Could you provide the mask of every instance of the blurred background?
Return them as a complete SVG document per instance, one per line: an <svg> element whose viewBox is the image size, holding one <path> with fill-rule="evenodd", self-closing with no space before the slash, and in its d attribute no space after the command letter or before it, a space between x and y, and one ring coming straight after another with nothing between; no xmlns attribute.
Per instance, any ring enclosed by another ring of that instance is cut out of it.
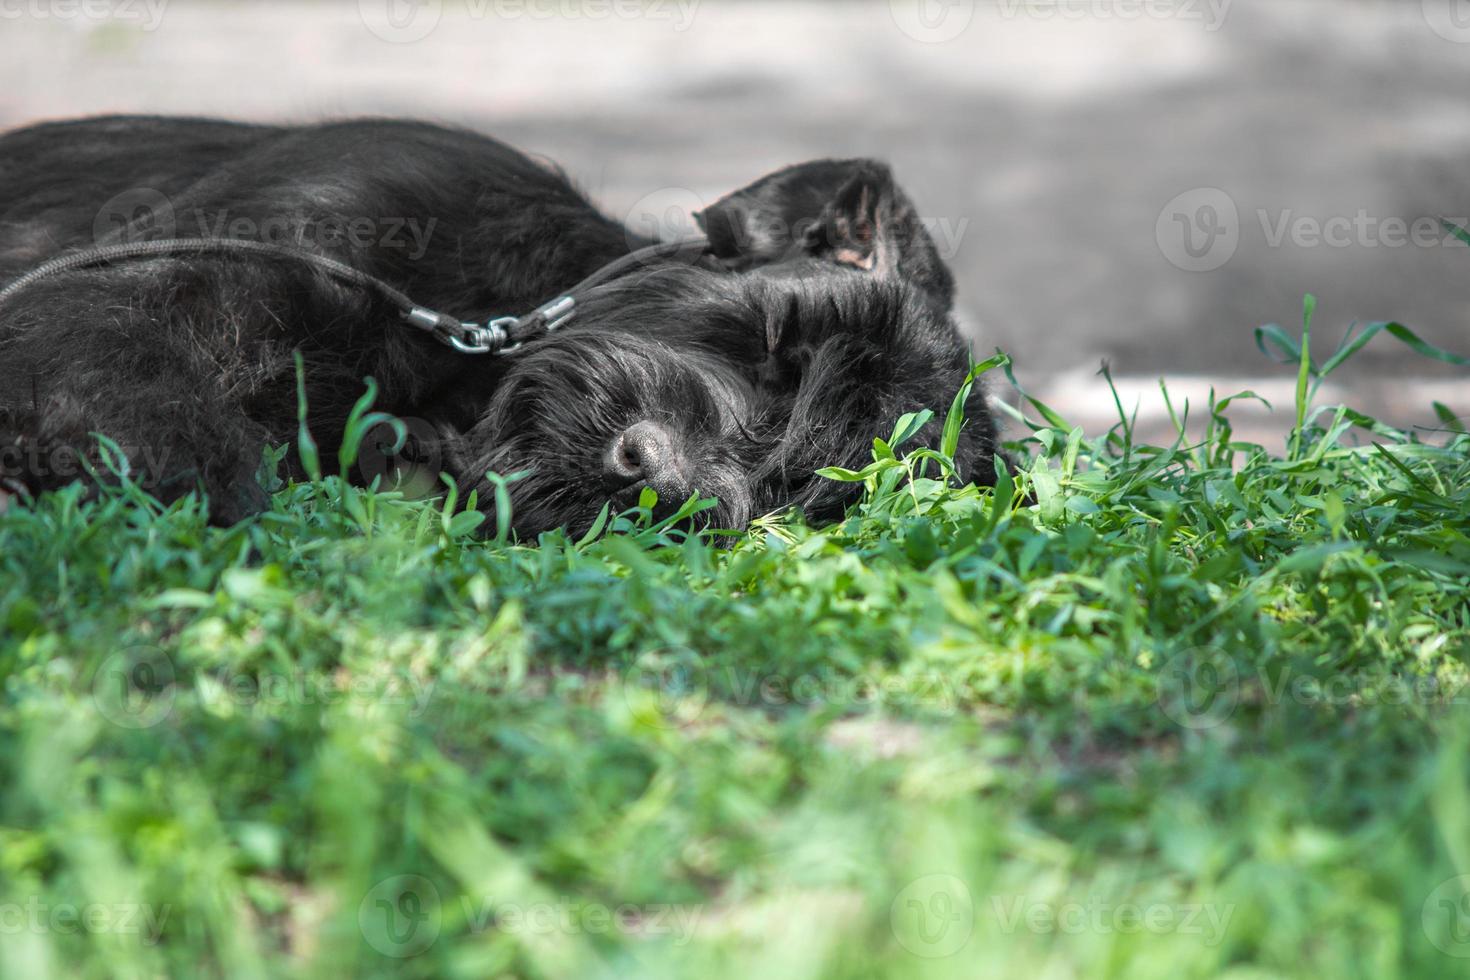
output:
<svg viewBox="0 0 1470 980"><path fill-rule="evenodd" d="M1470 0L875 0L855 3L699 0L0 0L0 129L57 117L114 112L190 113L293 123L370 113L402 115L471 126L558 161L612 214L646 231L685 232L690 212L770 170L811 157L864 155L890 159L959 277L963 323L982 355L999 346L1016 356L1020 381L1074 420L1105 428L1116 416L1097 367L1107 359L1129 404L1155 433L1166 420L1156 379L1198 407L1209 387L1256 390L1278 406L1273 416L1243 406L1238 427L1277 449L1289 424L1293 372L1259 354L1252 328L1271 321L1298 330L1304 292L1320 297L1314 343L1331 346L1352 321L1399 320L1439 346L1470 355L1470 251L1442 231L1436 217L1470 219ZM1470 372L1421 358L1382 336L1326 392L1400 424L1434 424L1433 399L1470 414Z"/></svg>

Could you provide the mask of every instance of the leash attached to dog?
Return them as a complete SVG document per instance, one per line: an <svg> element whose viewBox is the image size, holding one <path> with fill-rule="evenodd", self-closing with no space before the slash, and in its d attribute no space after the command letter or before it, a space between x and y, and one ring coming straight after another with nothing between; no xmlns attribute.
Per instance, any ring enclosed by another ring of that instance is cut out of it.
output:
<svg viewBox="0 0 1470 980"><path fill-rule="evenodd" d="M483 325L462 320L420 305L385 281L335 259L290 246L241 239L203 238L165 240L104 246L57 258L40 266L0 290L0 307L20 292L45 279L67 271L107 264L124 259L210 252L245 253L298 260L358 287L374 290L398 308L405 322L464 354L506 354L524 343L558 330L576 315L577 303L589 291L651 260L684 254L693 262L701 261L708 252L708 240L698 239L642 247L602 267L572 288L520 318L511 316L488 319Z"/></svg>

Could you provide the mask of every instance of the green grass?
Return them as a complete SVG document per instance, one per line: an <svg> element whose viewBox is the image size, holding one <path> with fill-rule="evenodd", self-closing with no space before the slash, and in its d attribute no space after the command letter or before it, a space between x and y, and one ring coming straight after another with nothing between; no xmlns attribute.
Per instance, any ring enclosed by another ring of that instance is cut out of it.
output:
<svg viewBox="0 0 1470 980"><path fill-rule="evenodd" d="M1127 421L1090 438L1028 398L1024 471L994 492L947 487L943 454L905 454L906 419L861 474L866 496L843 524L817 530L780 515L721 545L625 515L584 541L481 539L464 500L417 501L353 488L330 476L279 490L272 513L230 531L209 528L195 499L164 510L130 487L88 505L63 492L0 519L0 977L893 977L1444 977L1470 974L1470 437L1445 410L1443 432L1405 434L1346 409L1312 407L1315 385L1358 347L1315 365L1304 336L1268 327L1259 342L1301 366L1295 428L1280 455L1233 439L1227 397L1205 408L1203 438L1142 446ZM1396 324L1368 328L1449 360Z"/></svg>

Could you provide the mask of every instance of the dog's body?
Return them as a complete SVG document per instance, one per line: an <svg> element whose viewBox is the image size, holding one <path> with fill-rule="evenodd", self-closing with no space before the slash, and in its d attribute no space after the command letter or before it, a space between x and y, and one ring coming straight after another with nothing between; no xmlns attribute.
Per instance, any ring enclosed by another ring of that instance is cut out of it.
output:
<svg viewBox="0 0 1470 980"><path fill-rule="evenodd" d="M860 463L877 432L904 411L942 406L962 382L969 358L949 319L952 282L887 169L862 161L793 167L721 202L703 215L724 270L668 260L593 291L571 326L503 357L463 355L406 326L397 309L374 291L346 285L306 263L223 253L151 257L62 273L26 288L0 308L0 478L35 492L75 479L75 453L96 457L95 433L114 441L160 497L206 489L216 521L235 521L267 503L256 473L264 447L291 442L298 422L294 351L302 353L311 426L328 458L367 376L379 383L378 410L425 420L447 439L442 465L464 483L483 486L485 472L532 471L515 493L515 526L524 533L589 521L607 499L626 506L648 485L668 501L697 490L723 501L716 519L736 526L765 511L796 503L818 518L841 513L843 488L812 477L815 467ZM114 118L41 126L0 137L0 288L53 257L98 245L155 238L283 238L378 277L427 306L468 319L524 313L647 242L598 212L561 174L483 136L413 123L371 121L302 128L257 127L202 120ZM960 455L964 475L986 483L997 450L994 426L977 393Z"/></svg>

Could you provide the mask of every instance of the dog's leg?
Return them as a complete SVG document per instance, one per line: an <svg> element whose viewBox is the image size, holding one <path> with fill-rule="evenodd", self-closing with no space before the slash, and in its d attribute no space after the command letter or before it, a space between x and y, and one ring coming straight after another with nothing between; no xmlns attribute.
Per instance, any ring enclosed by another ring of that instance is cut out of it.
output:
<svg viewBox="0 0 1470 980"><path fill-rule="evenodd" d="M115 444L132 479L166 502L197 488L209 494L212 521L227 525L267 507L270 499L256 478L266 443L289 437L251 409L255 403L294 405L290 351L271 342L271 329L281 318L280 299L275 309L240 280L172 263L143 262L107 270L63 275L17 295L0 313L0 483L35 493L78 481L110 480L101 436Z"/></svg>
<svg viewBox="0 0 1470 980"><path fill-rule="evenodd" d="M161 501L170 502L197 488L209 494L211 521L226 526L267 508L270 500L256 476L267 440L264 433L242 416L233 418L200 400L179 397L180 390L162 391L157 384L115 375L112 383L77 386L64 380L42 400L39 412L26 413L0 433L0 493L33 495L79 481L94 485L115 481L119 471ZM144 405L146 391L157 397L153 405ZM203 378L189 380L189 387L202 388Z"/></svg>

